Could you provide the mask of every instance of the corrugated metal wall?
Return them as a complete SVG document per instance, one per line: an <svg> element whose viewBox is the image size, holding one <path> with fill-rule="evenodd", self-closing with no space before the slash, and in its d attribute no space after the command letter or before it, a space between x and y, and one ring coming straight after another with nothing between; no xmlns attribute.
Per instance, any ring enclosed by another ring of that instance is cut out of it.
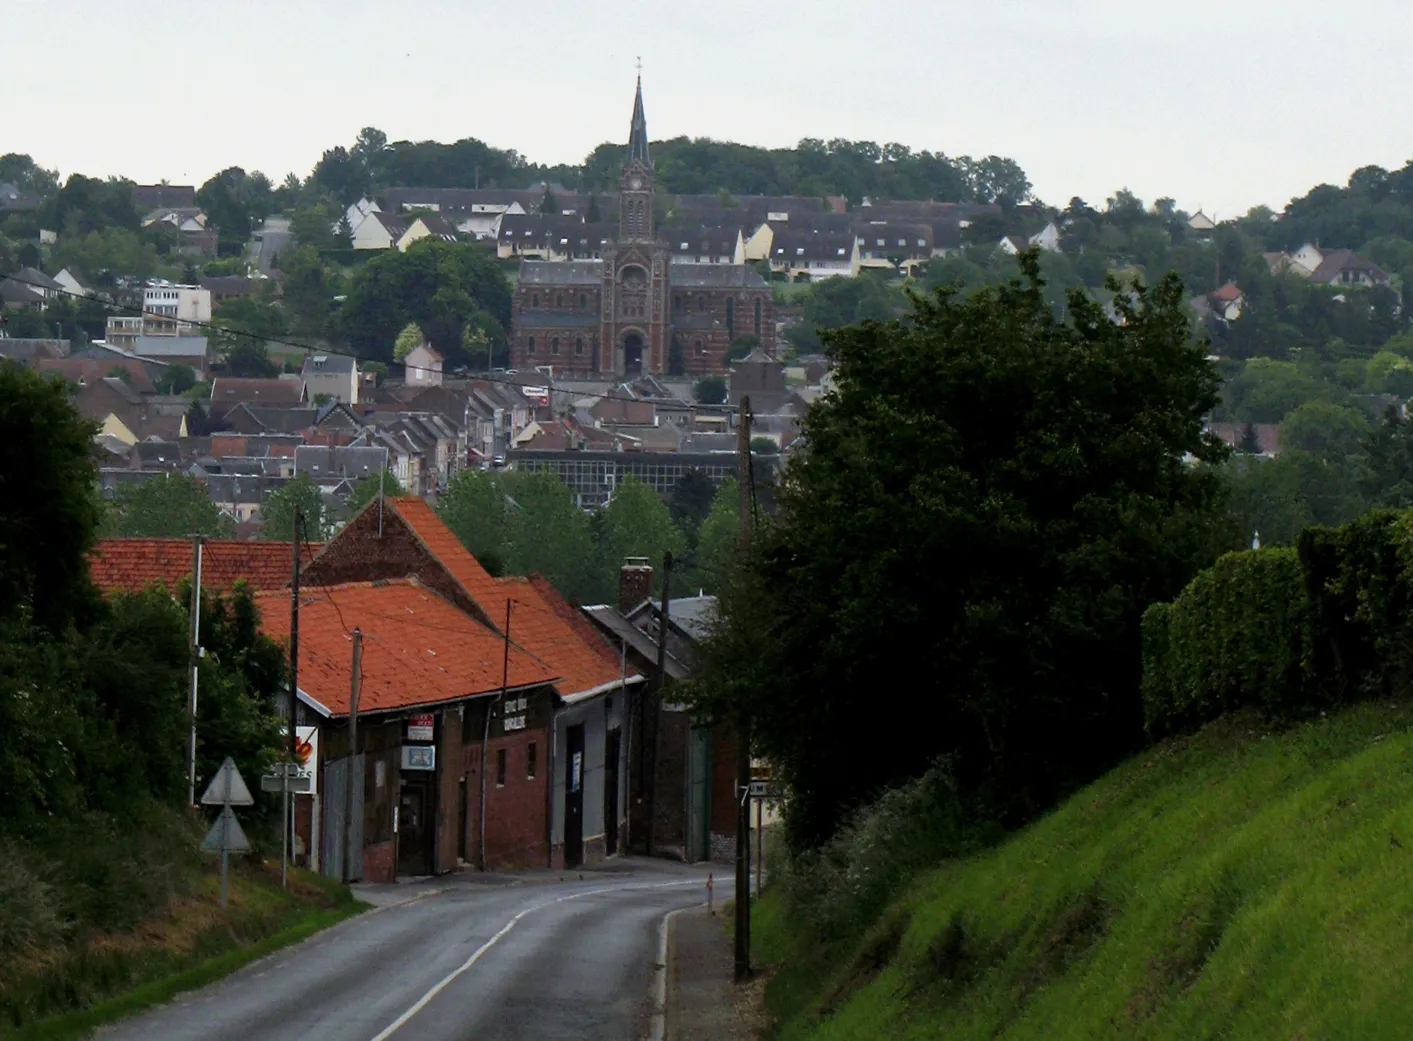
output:
<svg viewBox="0 0 1413 1041"><path fill-rule="evenodd" d="M324 875L336 879L342 879L343 834L349 759L345 758L325 761L322 794L321 870ZM352 813L353 828L350 837L351 880L361 880L363 868L364 792L363 777L365 756L360 753L355 759Z"/></svg>

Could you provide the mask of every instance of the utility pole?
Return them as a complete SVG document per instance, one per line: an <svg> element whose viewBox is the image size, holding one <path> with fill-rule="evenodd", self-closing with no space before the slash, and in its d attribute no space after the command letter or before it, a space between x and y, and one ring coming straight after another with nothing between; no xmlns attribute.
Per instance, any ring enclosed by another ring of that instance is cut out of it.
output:
<svg viewBox="0 0 1413 1041"><path fill-rule="evenodd" d="M289 761L282 769L281 797L282 805L282 863L281 868L282 886L287 889L288 867L293 847L291 832L293 828L293 815L290 811L289 772L298 761L297 750L298 619L300 590L299 579L300 511L297 505L293 508L292 532L291 631L290 650L290 679L288 695L288 742Z"/></svg>
<svg viewBox="0 0 1413 1041"><path fill-rule="evenodd" d="M504 635L503 672L502 686L497 701L487 706L484 722L480 756L478 869L483 872L487 871L486 850L486 777L489 768L487 763L489 731L492 714L496 703L503 704L508 690L508 666L510 650L510 633L512 600L507 597Z"/></svg>
<svg viewBox="0 0 1413 1041"><path fill-rule="evenodd" d="M344 797L344 825L341 836L342 846L342 880L346 885L351 879L351 840L356 757L357 753L357 722L361 681L361 630L356 626L352 633L352 654L349 735L349 746Z"/></svg>
<svg viewBox="0 0 1413 1041"><path fill-rule="evenodd" d="M662 594L659 615L658 642L654 696L649 707L652 720L650 762L645 771L647 783L646 826L646 854L651 857L654 852L655 814L655 796L658 783L658 766L660 747L661 706L665 689L666 675L667 639L669 616L670 578L673 561L671 550L664 552ZM644 726L647 721L645 712Z"/></svg>
<svg viewBox="0 0 1413 1041"><path fill-rule="evenodd" d="M199 535L193 538L192 586L190 612L190 675L188 704L189 726L188 761L188 803L193 807L197 805L195 794L196 766L196 719L200 652L199 643L200 599L203 547L203 537Z"/></svg>
<svg viewBox="0 0 1413 1041"><path fill-rule="evenodd" d="M734 978L740 984L750 977L750 801L749 796L750 774L749 723L745 706L740 706L737 722L737 774L736 787L737 809L735 883ZM751 541L752 503L750 444L751 415L749 397L743 395L739 408L738 445L738 465L740 544L743 552Z"/></svg>

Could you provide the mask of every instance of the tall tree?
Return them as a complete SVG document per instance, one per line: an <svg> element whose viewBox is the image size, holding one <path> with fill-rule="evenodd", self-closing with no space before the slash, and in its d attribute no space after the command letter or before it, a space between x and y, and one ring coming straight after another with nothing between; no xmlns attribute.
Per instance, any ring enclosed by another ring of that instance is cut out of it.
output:
<svg viewBox="0 0 1413 1041"><path fill-rule="evenodd" d="M543 473L504 472L496 478L507 499L506 571L513 574L542 573L565 598L584 603L602 601L607 594L607 585L594 548L587 518L575 503L572 493L556 475Z"/></svg>
<svg viewBox="0 0 1413 1041"><path fill-rule="evenodd" d="M796 839L813 842L829 835L849 806L949 755L963 792L1008 820L1026 819L1136 746L1142 736L1139 678L1139 617L1150 602L1171 597L1214 552L1220 532L1220 476L1201 463L1219 461L1225 449L1203 433L1203 419L1215 403L1217 378L1185 315L1185 290L1175 277L1116 299L1119 323L1088 298L1074 293L1062 321L1045 301L1037 253L1022 255L1022 279L961 298L945 292L917 298L907 319L850 327L826 336L838 390L812 407L804 421L810 450L793 460L777 494L780 519L761 530L741 586L724 590L725 631L706 649L703 709L727 712L749 708L760 750L782 770L794 789L790 822ZM885 704L889 740L859 744L858 733Z"/></svg>
<svg viewBox="0 0 1413 1041"><path fill-rule="evenodd" d="M644 483L630 477L621 483L600 515L599 534L600 555L608 568L615 568L628 556L648 557L655 567L655 583L660 586L661 570L660 563L665 552L670 550L680 560L687 547L686 539L674 523L670 511L660 496Z"/></svg>
<svg viewBox="0 0 1413 1041"><path fill-rule="evenodd" d="M27 607L40 624L59 629L92 600L85 559L102 514L94 489L96 476L92 458L93 425L79 417L69 399L67 385L13 365L0 364L0 621Z"/></svg>
<svg viewBox="0 0 1413 1041"><path fill-rule="evenodd" d="M300 474L269 495L261 507L260 513L262 524L260 536L263 540L288 541L293 537L294 512L297 507L300 513L302 538L314 542L324 541L330 534L323 499L319 489L307 474Z"/></svg>
<svg viewBox="0 0 1413 1041"><path fill-rule="evenodd" d="M470 552L493 574L502 574L505 568L508 526L506 493L490 473L479 470L462 470L438 499L437 509L441 518Z"/></svg>

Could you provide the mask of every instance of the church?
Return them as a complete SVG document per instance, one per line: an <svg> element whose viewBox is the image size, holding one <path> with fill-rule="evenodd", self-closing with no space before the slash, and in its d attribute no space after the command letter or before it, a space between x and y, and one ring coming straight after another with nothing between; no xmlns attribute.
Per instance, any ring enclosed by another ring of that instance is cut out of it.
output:
<svg viewBox="0 0 1413 1041"><path fill-rule="evenodd" d="M698 376L725 371L725 356L735 340L750 336L772 355L775 347L775 319L772 289L758 273L743 264L678 261L659 231L654 206L655 185L639 76L631 123L629 143L620 179L616 234L603 244L600 260L521 261L512 310L511 357L513 367L553 366L556 375L593 378L632 378L645 374Z"/></svg>

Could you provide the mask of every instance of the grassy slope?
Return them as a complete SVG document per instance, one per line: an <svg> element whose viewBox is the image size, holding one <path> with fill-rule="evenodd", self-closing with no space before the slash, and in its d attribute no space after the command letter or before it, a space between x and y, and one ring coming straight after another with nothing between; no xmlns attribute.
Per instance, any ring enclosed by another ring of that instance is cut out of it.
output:
<svg viewBox="0 0 1413 1041"><path fill-rule="evenodd" d="M179 992L209 983L259 956L299 940L364 909L343 886L304 871L293 872L289 893L280 888L279 864L232 857L227 908L219 907L219 872L216 859L195 853L205 823L159 810L123 845L109 837L94 849L59 842L42 851L29 850L31 867L41 867L50 880L39 893L9 891L14 899L54 898L61 915L52 940L0 956L0 1039L79 1037L99 1024L167 1000ZM111 905L127 901L132 913L119 916Z"/></svg>
<svg viewBox="0 0 1413 1041"><path fill-rule="evenodd" d="M1413 1033L1413 710L1375 703L1273 735L1251 719L1221 722L1195 737L1169 742L1116 769L1038 823L987 853L928 872L890 909L850 957L830 962L793 937L780 894L764 898L755 917L758 960L784 963L766 993L781 1039L1162 1038L1407 1038Z"/></svg>

